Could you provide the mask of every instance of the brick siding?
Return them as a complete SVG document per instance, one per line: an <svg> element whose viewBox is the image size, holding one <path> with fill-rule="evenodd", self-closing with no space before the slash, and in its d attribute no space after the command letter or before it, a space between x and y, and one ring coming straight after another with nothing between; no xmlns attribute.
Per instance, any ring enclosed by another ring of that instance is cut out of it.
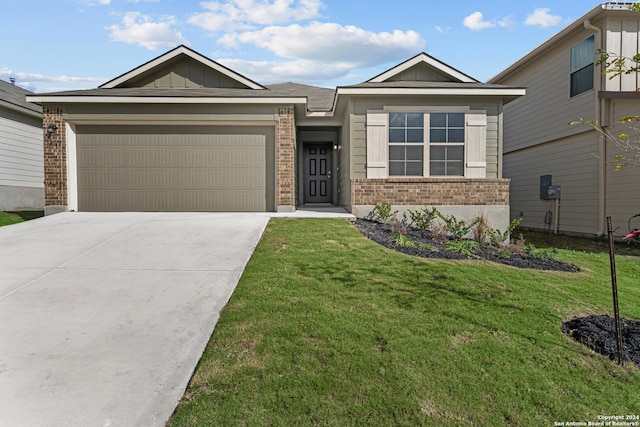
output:
<svg viewBox="0 0 640 427"><path fill-rule="evenodd" d="M58 107L45 107L43 109L43 133L44 155L44 174L45 196L45 206L66 206L68 202L67 194L67 164L66 141L66 129L62 109ZM49 135L46 129L51 125L57 126L57 130Z"/></svg>
<svg viewBox="0 0 640 427"><path fill-rule="evenodd" d="M295 173L294 169L295 163L295 126L294 111L293 107L279 107L278 114L278 119L276 129L276 206L295 206Z"/></svg>
<svg viewBox="0 0 640 427"><path fill-rule="evenodd" d="M363 205L374 205L380 202L387 202L393 205L431 206L442 205L509 205L509 179L480 179L458 178L388 178L386 179L351 179L351 202L352 206Z"/></svg>

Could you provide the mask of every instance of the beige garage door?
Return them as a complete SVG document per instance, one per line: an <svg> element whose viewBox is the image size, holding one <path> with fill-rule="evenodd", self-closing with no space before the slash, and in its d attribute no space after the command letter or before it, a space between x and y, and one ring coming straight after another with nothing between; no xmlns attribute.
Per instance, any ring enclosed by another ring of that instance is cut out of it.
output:
<svg viewBox="0 0 640 427"><path fill-rule="evenodd" d="M82 211L265 211L271 208L267 195L269 168L267 158L271 128L239 128L164 126L78 126L76 131L78 186L78 208Z"/></svg>

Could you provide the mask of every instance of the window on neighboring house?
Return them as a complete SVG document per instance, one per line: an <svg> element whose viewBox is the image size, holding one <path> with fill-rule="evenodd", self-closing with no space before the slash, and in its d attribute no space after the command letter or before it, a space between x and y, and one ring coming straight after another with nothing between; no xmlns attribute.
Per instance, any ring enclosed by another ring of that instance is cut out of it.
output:
<svg viewBox="0 0 640 427"><path fill-rule="evenodd" d="M570 96L572 97L590 90L594 88L594 70L595 40L594 36L591 36L575 46L571 48L570 68L571 73L570 78Z"/></svg>
<svg viewBox="0 0 640 427"><path fill-rule="evenodd" d="M389 176L423 176L424 170L424 113L389 113Z"/></svg>
<svg viewBox="0 0 640 427"><path fill-rule="evenodd" d="M465 134L465 113L430 113L429 152L429 174L432 176L464 176L464 156Z"/></svg>

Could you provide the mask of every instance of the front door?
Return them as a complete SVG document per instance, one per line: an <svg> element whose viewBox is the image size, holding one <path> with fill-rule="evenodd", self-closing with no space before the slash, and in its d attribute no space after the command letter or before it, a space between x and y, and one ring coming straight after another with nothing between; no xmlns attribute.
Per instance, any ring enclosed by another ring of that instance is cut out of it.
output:
<svg viewBox="0 0 640 427"><path fill-rule="evenodd" d="M332 144L328 143L319 143L315 144L304 144L304 203L332 203L332 193L331 176L332 172L331 159L331 152Z"/></svg>

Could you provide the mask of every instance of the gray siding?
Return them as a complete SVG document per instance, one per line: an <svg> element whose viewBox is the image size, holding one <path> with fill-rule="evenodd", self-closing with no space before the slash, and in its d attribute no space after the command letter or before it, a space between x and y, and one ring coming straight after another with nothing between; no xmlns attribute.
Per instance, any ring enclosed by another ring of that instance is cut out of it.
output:
<svg viewBox="0 0 640 427"><path fill-rule="evenodd" d="M364 148L364 153L360 150L352 152L352 178L366 178L366 114L368 110L381 110L385 107L396 106L427 106L431 107L448 106L457 106L468 107L472 110L479 110L486 111L487 117L487 163L486 178L499 178L501 158L500 145L501 138L499 130L500 123L501 105L498 101L489 99L428 97L418 98L399 98L361 98L354 101L352 112L352 142L358 147Z"/></svg>
<svg viewBox="0 0 640 427"><path fill-rule="evenodd" d="M152 72L143 75L138 78L128 82L125 87L175 88L197 88L201 87L220 88L245 88L247 87L223 74L218 72L199 62L191 58L180 57L165 66L152 70Z"/></svg>
<svg viewBox="0 0 640 427"><path fill-rule="evenodd" d="M504 106L505 123L504 128L504 147L505 153L564 137L574 135L583 131L582 127L568 125L569 121L594 119L596 90L591 90L570 99L570 48L588 37L593 33L583 30L568 38L531 62L526 67L502 80L498 83L526 87L526 95Z"/></svg>
<svg viewBox="0 0 640 427"><path fill-rule="evenodd" d="M546 227L544 222L547 211L554 212L554 201L540 200L539 181L540 175L552 175L553 185L561 185L562 198L560 202L559 227L560 231L594 235L598 227L598 176L597 171L598 139L595 132L588 132L569 138L505 154L504 169L504 178L511 178L510 193L511 219L524 216L523 226L541 229Z"/></svg>
<svg viewBox="0 0 640 427"><path fill-rule="evenodd" d="M628 229L627 221L630 216L640 213L640 173L640 166L628 166L616 172L615 167L615 155L619 154L626 155L638 155L637 151L633 150L629 153L622 152L612 143L607 143L606 189L606 214L611 215L614 228L619 227L619 234L626 233ZM616 100L613 106L613 114L616 119L629 115L638 115L638 102L631 100ZM627 125L618 125L612 130L615 135L625 133L632 135ZM632 137L632 141L637 141L637 137ZM636 227L640 224L636 222Z"/></svg>
<svg viewBox="0 0 640 427"><path fill-rule="evenodd" d="M42 120L15 113L16 112L0 109L0 185L5 186L40 188L44 188L43 151L43 141Z"/></svg>

